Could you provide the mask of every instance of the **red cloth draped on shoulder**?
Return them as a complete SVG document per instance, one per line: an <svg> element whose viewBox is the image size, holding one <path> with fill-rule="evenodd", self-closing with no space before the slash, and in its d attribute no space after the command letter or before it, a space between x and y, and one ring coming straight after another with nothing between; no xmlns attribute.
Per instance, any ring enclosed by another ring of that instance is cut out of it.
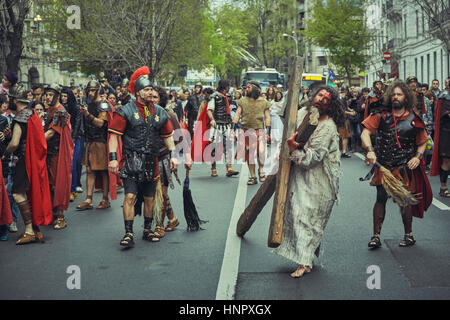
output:
<svg viewBox="0 0 450 320"><path fill-rule="evenodd" d="M193 162L206 162L210 161L210 155L209 153L204 156L204 151L206 147L210 142L203 139L205 132L211 128L210 124L210 120L207 114L207 105L202 108L202 109L194 129L191 145L191 157Z"/></svg>
<svg viewBox="0 0 450 320"><path fill-rule="evenodd" d="M64 127L54 126L50 127L60 134L60 142L58 160L58 164L54 197L53 202L53 207L64 211L68 209L70 198L72 174L72 170L74 143L71 137L70 115L69 114ZM63 109L65 110L63 106L59 105L57 109Z"/></svg>
<svg viewBox="0 0 450 320"><path fill-rule="evenodd" d="M442 164L442 160L439 156L439 145L440 125L441 111L442 103L442 99L438 99L436 104L435 117L435 130L433 140L433 146L432 161L430 171L430 176L435 176L439 175L439 169Z"/></svg>
<svg viewBox="0 0 450 320"><path fill-rule="evenodd" d="M11 212L10 205L6 189L2 172L2 164L0 160L0 225L6 225L12 223L12 216Z"/></svg>
<svg viewBox="0 0 450 320"><path fill-rule="evenodd" d="M33 215L33 224L39 226L49 225L52 221L52 205L50 191L48 174L46 161L47 153L47 144L42 126L42 122L38 115L35 112L28 121L27 126L27 138L25 160L26 168L30 185L28 193L28 199L31 204ZM70 187L70 182L66 184Z"/></svg>

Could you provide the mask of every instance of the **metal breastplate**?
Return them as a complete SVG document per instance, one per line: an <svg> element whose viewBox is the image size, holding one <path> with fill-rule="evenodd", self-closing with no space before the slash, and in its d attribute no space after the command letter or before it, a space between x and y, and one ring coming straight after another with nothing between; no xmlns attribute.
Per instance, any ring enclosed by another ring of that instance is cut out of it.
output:
<svg viewBox="0 0 450 320"><path fill-rule="evenodd" d="M164 123L161 122L169 120L167 114L164 120L164 114L161 113L161 110L165 112L161 107L155 106L154 114L148 117L148 123L143 119L136 104L132 101L116 111L127 120L127 125L125 133L122 137L123 141L123 147L124 153L130 154L134 152L150 154L157 156L159 152L160 142L159 131Z"/></svg>
<svg viewBox="0 0 450 320"><path fill-rule="evenodd" d="M407 119L403 120L397 120L396 129L397 127L397 136L392 113L384 113L380 115L380 122L377 133L375 151L379 163L388 168L395 168L405 166L415 154L417 150L416 137L419 129L414 126L415 113L411 113Z"/></svg>
<svg viewBox="0 0 450 320"><path fill-rule="evenodd" d="M231 118L230 114L227 114L227 105L225 97L221 95L217 94L214 97L215 106L214 113L214 120L218 123L231 123Z"/></svg>

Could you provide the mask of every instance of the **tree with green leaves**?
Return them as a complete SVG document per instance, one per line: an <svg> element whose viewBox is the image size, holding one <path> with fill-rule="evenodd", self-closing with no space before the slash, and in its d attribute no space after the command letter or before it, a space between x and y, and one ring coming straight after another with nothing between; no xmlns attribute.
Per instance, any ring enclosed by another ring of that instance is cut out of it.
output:
<svg viewBox="0 0 450 320"><path fill-rule="evenodd" d="M324 48L329 51L331 60L338 68L338 72L345 75L349 83L353 74L365 67L369 57L364 53L368 46L371 36L365 22L363 5L366 0L328 0L325 5L323 0L315 0L311 14L311 18L306 21L306 28L304 32L305 37L313 44Z"/></svg>
<svg viewBox="0 0 450 320"><path fill-rule="evenodd" d="M205 55L207 51L208 41L205 37L205 10L208 4L208 0L141 0L127 1L105 0L44 0L41 14L43 18L45 34L55 45L59 56L69 68L80 64L85 71L95 72L116 68L123 71L132 71L143 65L149 66L152 80L162 77L170 77L175 78L180 65L200 66L206 59ZM68 28L67 23L72 13L67 11L68 6L79 6L81 15L81 24L79 29Z"/></svg>

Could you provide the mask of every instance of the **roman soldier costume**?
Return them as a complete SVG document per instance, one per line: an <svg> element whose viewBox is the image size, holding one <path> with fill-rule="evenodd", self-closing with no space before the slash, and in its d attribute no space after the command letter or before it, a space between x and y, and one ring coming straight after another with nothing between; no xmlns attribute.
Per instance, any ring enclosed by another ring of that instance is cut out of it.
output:
<svg viewBox="0 0 450 320"><path fill-rule="evenodd" d="M97 209L104 209L110 207L108 195L109 191L108 156L107 140L108 136L108 112L112 111L110 105L105 101L99 99L100 83L92 79L88 84L86 90L87 94L94 90L96 94L93 102L88 96L87 112L83 118L85 137L85 149L83 165L87 166L87 178L91 182L95 183L96 177L102 179L103 199L97 207ZM92 200L93 192L93 188L87 191L87 199L77 207L77 210L93 209ZM102 126L98 126L95 120L103 120ZM103 187L103 181L107 184Z"/></svg>
<svg viewBox="0 0 450 320"><path fill-rule="evenodd" d="M122 156L120 160L120 176L123 180L125 192L124 209L125 235L119 245L127 247L134 246L133 233L134 203L138 191L142 191L144 198L153 198L156 187L156 182L159 178L158 157L161 145L161 138L168 138L172 136L173 131L169 116L163 108L152 103L143 106L138 100L131 100L115 112L113 120L109 128L110 133L121 136L122 140ZM138 95L141 90L153 86L148 77L150 72L148 67L142 67L131 76L129 89L132 94ZM151 227L154 218L145 214L149 210L144 210L144 228L143 239L151 241L160 241L155 239ZM110 162L119 159L115 150L110 155ZM125 200L131 196L133 203L130 208Z"/></svg>
<svg viewBox="0 0 450 320"><path fill-rule="evenodd" d="M50 85L45 89L45 93L50 91L54 92L54 97L50 104L48 112L48 117L45 121L44 130L46 133L50 130L54 130L54 134L47 141L48 148L47 151L47 165L49 177L50 188L52 195L53 210L56 214L54 229L61 229L66 227L67 223L64 218L64 212L69 208L72 174L72 166L74 143L71 137L71 132L70 115L59 102L60 88L58 85Z"/></svg>
<svg viewBox="0 0 450 320"><path fill-rule="evenodd" d="M52 210L46 161L47 151L47 145L39 116L32 110L25 107L17 112L12 123L13 127L17 125L20 126L21 132L19 143L17 146L8 145L6 152L11 149L14 155L18 159L12 173L12 193L15 199L22 199L17 204L26 227L30 229L21 236L16 243L19 245L39 241L43 242L43 236L38 226L49 225L52 220ZM26 97L25 89L15 88L10 93L10 109L12 104L15 111L17 107L14 104L14 100L23 104L29 103Z"/></svg>
<svg viewBox="0 0 450 320"><path fill-rule="evenodd" d="M396 117L391 110L378 111L365 119L362 124L372 135L376 135L374 149L370 146L368 151L374 151L378 163L390 171L394 177L401 181L405 188L414 195L419 195L417 204L402 207L402 217L405 229L405 240L399 245L407 246L415 243L412 233L412 217L423 218L425 212L431 204L432 198L432 191L424 168L425 162L422 155L418 153L418 147L426 142L428 138L423 120L412 110L407 110L401 115ZM369 243L369 248L377 248L381 246L379 236L384 218L388 196L382 184L383 174L379 167L375 165L373 178L370 184L377 187L377 200L373 210L374 236ZM408 162L415 157L420 160L420 164L414 169L409 169Z"/></svg>
<svg viewBox="0 0 450 320"><path fill-rule="evenodd" d="M430 175L433 176L439 175L441 184L440 196L450 198L450 194L447 188L442 187L446 186L448 177L450 170L444 170L442 167L443 159L445 158L450 159L450 93L448 90L442 92L437 100L435 116L435 124L434 143Z"/></svg>

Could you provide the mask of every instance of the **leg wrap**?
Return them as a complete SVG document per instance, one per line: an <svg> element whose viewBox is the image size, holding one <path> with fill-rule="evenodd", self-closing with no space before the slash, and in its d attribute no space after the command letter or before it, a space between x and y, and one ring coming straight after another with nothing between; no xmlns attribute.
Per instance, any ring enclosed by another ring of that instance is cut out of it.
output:
<svg viewBox="0 0 450 320"><path fill-rule="evenodd" d="M145 217L144 215L144 229L149 230L150 230L153 222L153 218Z"/></svg>
<svg viewBox="0 0 450 320"><path fill-rule="evenodd" d="M386 204L388 197L388 196L385 190L382 186L377 186L377 199L373 209L373 222L374 234L380 234L383 222L384 222L385 215L386 209Z"/></svg>
<svg viewBox="0 0 450 320"><path fill-rule="evenodd" d="M450 173L450 171L443 170L441 166L439 169L440 180L441 184L445 184L446 186L447 182L448 176Z"/></svg>
<svg viewBox="0 0 450 320"><path fill-rule="evenodd" d="M131 220L126 220L124 221L125 227L125 232L128 233L133 233L133 222L135 221Z"/></svg>
<svg viewBox="0 0 450 320"><path fill-rule="evenodd" d="M403 220L405 234L410 234L412 231L412 220L413 222L412 207L410 206L405 207L401 208L402 222Z"/></svg>
<svg viewBox="0 0 450 320"><path fill-rule="evenodd" d="M32 215L31 206L28 200L25 200L25 201L18 203L17 204L19 208L21 214L25 225L31 224L32 222Z"/></svg>

